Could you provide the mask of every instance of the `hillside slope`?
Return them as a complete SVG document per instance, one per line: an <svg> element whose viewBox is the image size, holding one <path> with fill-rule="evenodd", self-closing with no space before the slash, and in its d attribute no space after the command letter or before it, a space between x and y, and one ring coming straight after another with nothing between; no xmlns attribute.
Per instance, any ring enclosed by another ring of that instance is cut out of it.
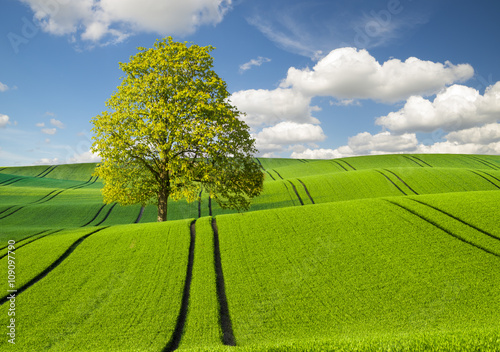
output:
<svg viewBox="0 0 500 352"><path fill-rule="evenodd" d="M221 209L203 193L199 203L172 202L169 207L171 221L164 223L147 223L156 220L155 207L104 205L100 193L101 181L91 176L95 164L0 168L0 260L6 273L9 263L8 244L15 240L16 291L16 346L19 351L150 351L193 350L295 351L310 350L377 351L394 350L417 351L500 351L500 303L500 271L496 270L500 259L500 157L476 155L385 155L327 160L257 159L266 175L263 195L255 199L249 212L239 214ZM2 320L8 326L9 305L6 282L0 305ZM12 347L5 338L0 341L1 351Z"/></svg>

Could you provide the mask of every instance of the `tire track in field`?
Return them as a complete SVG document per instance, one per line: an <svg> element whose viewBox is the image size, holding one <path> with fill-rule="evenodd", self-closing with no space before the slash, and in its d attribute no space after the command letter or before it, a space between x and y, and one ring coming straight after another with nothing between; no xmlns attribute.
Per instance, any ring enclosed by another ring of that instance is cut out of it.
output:
<svg viewBox="0 0 500 352"><path fill-rule="evenodd" d="M408 157L410 156L404 155L403 156L403 157L411 161L421 167L425 167L422 165L412 158Z"/></svg>
<svg viewBox="0 0 500 352"><path fill-rule="evenodd" d="M499 170L500 168L493 164L488 161L483 160L480 158L476 156L470 155L465 155L473 159L494 170Z"/></svg>
<svg viewBox="0 0 500 352"><path fill-rule="evenodd" d="M500 179L492 175L491 174L484 171L479 171L494 179L500 183Z"/></svg>
<svg viewBox="0 0 500 352"><path fill-rule="evenodd" d="M118 203L114 203L104 217L101 221L94 225L92 226L98 226L102 224L102 223L106 221L112 211L117 204Z"/></svg>
<svg viewBox="0 0 500 352"><path fill-rule="evenodd" d="M356 170L356 168L355 168L350 164L346 161L342 159L340 159L338 160L343 162L353 170Z"/></svg>
<svg viewBox="0 0 500 352"><path fill-rule="evenodd" d="M45 173L45 171L35 177L41 178L44 178L45 177L53 171L58 165L54 165L56 166L52 166L47 169Z"/></svg>
<svg viewBox="0 0 500 352"><path fill-rule="evenodd" d="M18 205L12 206L0 212L2 214L7 211L13 208L19 207L10 213L0 217L0 220L12 215L28 206L33 205L37 205L45 203L53 199L57 196L68 190L72 190L82 188L89 185L93 184L97 181L98 177L92 182L91 182L93 175L89 180L81 184L76 185L59 191L55 190L52 191L38 200L19 206Z"/></svg>
<svg viewBox="0 0 500 352"><path fill-rule="evenodd" d="M184 332L185 325L187 318L190 294L190 289L192 280L192 276L194 260L194 253L196 234L195 226L196 220L193 220L190 225L190 243L189 248L188 261L184 286L180 309L178 314L175 328L170 339L162 351L163 352L168 352L176 350L179 346L182 336Z"/></svg>
<svg viewBox="0 0 500 352"><path fill-rule="evenodd" d="M212 220L212 226L214 237L214 261L216 276L216 286L219 305L219 322L222 333L222 344L229 346L236 346L236 341L233 330L229 310L225 287L225 284L221 259L219 237L218 229L215 216Z"/></svg>
<svg viewBox="0 0 500 352"><path fill-rule="evenodd" d="M273 170L283 181L284 178L274 169Z"/></svg>
<svg viewBox="0 0 500 352"><path fill-rule="evenodd" d="M348 169L347 169L341 164L337 161L335 160L329 160L332 162L341 167L343 170L348 171Z"/></svg>
<svg viewBox="0 0 500 352"><path fill-rule="evenodd" d="M270 171L265 170L270 177L274 180L276 179L268 172Z"/></svg>
<svg viewBox="0 0 500 352"><path fill-rule="evenodd" d="M198 203L198 218L202 217L201 216L201 202L202 190L200 190Z"/></svg>
<svg viewBox="0 0 500 352"><path fill-rule="evenodd" d="M492 181L487 178L479 173L473 170L468 170L471 172L482 178L497 188L500 189L500 186L499 186Z"/></svg>
<svg viewBox="0 0 500 352"><path fill-rule="evenodd" d="M146 207L142 206L141 207L139 214L137 218L134 222L135 223L139 223L143 215L145 208Z"/></svg>
<svg viewBox="0 0 500 352"><path fill-rule="evenodd" d="M413 155L410 156L415 159L428 166L429 167L434 167L420 158Z"/></svg>
<svg viewBox="0 0 500 352"><path fill-rule="evenodd" d="M383 169L386 171L392 174L401 182L411 191L416 195L418 195L418 193L414 190L402 179L395 173L392 171L387 169Z"/></svg>
<svg viewBox="0 0 500 352"><path fill-rule="evenodd" d="M43 234L45 232L50 232L48 233L43 235L25 243L24 242L20 245L18 245L19 242L16 243L16 251L20 248L21 248L36 241L53 234L63 231L65 229L60 229L51 232L49 231L51 230L46 230L33 235L27 237L22 240L23 241L27 239L31 238L35 236ZM0 256L0 260L1 259L8 255L7 254L3 254L5 255Z"/></svg>
<svg viewBox="0 0 500 352"><path fill-rule="evenodd" d="M316 204L315 203L306 186L304 182L299 179L297 179L303 186L305 190L305 191L312 203L312 204Z"/></svg>
<svg viewBox="0 0 500 352"><path fill-rule="evenodd" d="M209 194L208 201L208 206L209 212L209 216L212 216L212 203L210 195Z"/></svg>
<svg viewBox="0 0 500 352"><path fill-rule="evenodd" d="M386 175L382 172L378 170L373 170L379 173L383 176L399 190L402 194L406 196L407 194L394 182Z"/></svg>
<svg viewBox="0 0 500 352"><path fill-rule="evenodd" d="M482 246L468 240L459 235L456 234L450 231L438 224L434 221L422 215L415 211L393 201L385 199L389 203L397 206L407 211L430 224L439 229L458 240L470 245L487 253L495 256L500 258L500 254L494 252Z"/></svg>
<svg viewBox="0 0 500 352"><path fill-rule="evenodd" d="M27 179L24 177L20 177L16 176L0 183L0 186L7 186L13 184L22 180ZM12 182L9 182L10 181Z"/></svg>
<svg viewBox="0 0 500 352"><path fill-rule="evenodd" d="M64 261L82 242L90 236L109 227L104 227L93 231L88 234L81 237L72 244L63 254L44 270L24 285L16 290L15 295L16 297L25 291L38 282L46 276ZM0 300L0 306L9 301L9 295L5 295Z"/></svg>
<svg viewBox="0 0 500 352"><path fill-rule="evenodd" d="M446 215L451 218L469 227L473 228L473 229L482 233L492 238L500 241L500 237L497 236L490 233L462 220L459 218L445 211L427 203L423 202L423 201L410 198L410 200L411 200L418 203L433 209L441 213Z"/></svg>
<svg viewBox="0 0 500 352"><path fill-rule="evenodd" d="M33 176L36 177L42 177L40 176L49 170L49 169L53 167L54 166L49 166L37 175Z"/></svg>
<svg viewBox="0 0 500 352"><path fill-rule="evenodd" d="M294 184L289 180L288 181L292 186L293 189L295 193L298 198L301 205L304 205L303 201L298 192Z"/></svg>

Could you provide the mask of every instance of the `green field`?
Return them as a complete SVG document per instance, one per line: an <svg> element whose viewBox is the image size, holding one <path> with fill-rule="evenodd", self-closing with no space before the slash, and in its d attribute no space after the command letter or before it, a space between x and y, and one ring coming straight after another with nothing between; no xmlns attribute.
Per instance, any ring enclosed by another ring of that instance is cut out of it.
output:
<svg viewBox="0 0 500 352"><path fill-rule="evenodd" d="M472 155L413 155L407 154L354 157L328 160L311 160L256 158L266 176L263 191L245 214L222 209L204 193L195 203L170 202L168 221L156 224L156 206L124 206L102 203L102 181L91 176L96 164L86 164L0 168L0 262L4 275L0 297L0 321L3 327L0 351L241 351L500 351L500 156ZM15 345L7 333L11 318L15 319ZM14 302L8 301L11 288L17 290ZM8 282L9 269L14 270L15 282Z"/></svg>

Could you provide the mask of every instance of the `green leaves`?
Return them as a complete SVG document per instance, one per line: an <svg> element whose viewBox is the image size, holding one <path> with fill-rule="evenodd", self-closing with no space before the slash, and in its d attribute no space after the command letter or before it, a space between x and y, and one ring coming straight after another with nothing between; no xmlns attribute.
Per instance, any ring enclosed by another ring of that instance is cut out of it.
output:
<svg viewBox="0 0 500 352"><path fill-rule="evenodd" d="M105 181L103 192L105 202L117 202L121 204L148 203L158 204L158 195L163 192L174 199L186 198L189 202L195 200L201 186L224 207L248 209L251 199L262 191L263 175L252 159L256 150L247 125L239 119L240 112L227 102L228 94L225 83L213 70L212 46L203 47L175 42L170 37L157 41L151 49L139 48L139 52L130 58L129 63L119 63L125 74L121 84L106 103L107 110L92 119L95 135L92 150L102 155L102 163L95 173Z"/></svg>

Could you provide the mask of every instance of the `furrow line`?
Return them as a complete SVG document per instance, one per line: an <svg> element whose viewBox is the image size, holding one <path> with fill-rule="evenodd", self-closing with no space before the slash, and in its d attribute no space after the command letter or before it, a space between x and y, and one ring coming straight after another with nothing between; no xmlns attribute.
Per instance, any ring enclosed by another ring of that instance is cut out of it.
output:
<svg viewBox="0 0 500 352"><path fill-rule="evenodd" d="M374 170L384 176L387 180L391 182L399 191L405 195L407 195L401 188L386 175L380 171L378 170Z"/></svg>
<svg viewBox="0 0 500 352"><path fill-rule="evenodd" d="M471 224L466 222L455 216L445 211L427 203L423 202L420 200L409 198L413 201L423 205L429 207L446 215L461 223L474 229L475 230L480 232L494 239L499 240L500 240L500 237L499 237L481 229Z"/></svg>
<svg viewBox="0 0 500 352"><path fill-rule="evenodd" d="M285 179L274 169L273 170L281 179Z"/></svg>
<svg viewBox="0 0 500 352"><path fill-rule="evenodd" d="M52 166L50 166L48 167L40 173L37 175L33 177L39 177L50 169Z"/></svg>
<svg viewBox="0 0 500 352"><path fill-rule="evenodd" d="M181 304L174 331L169 341L165 347L161 352L168 352L176 350L179 346L184 330L188 312L189 300L192 277L194 258L194 249L195 245L196 233L195 226L196 220L193 220L190 225L190 243L189 250L188 261L184 286Z"/></svg>
<svg viewBox="0 0 500 352"><path fill-rule="evenodd" d="M463 242L483 251L487 253L495 256L500 258L500 254L494 252L482 246L468 240L450 231L431 220L404 206L390 200L386 200L386 201L403 209L407 211L421 219L427 222L446 233L451 236Z"/></svg>
<svg viewBox="0 0 500 352"><path fill-rule="evenodd" d="M425 167L422 165L412 158L408 157L410 156L404 155L402 156L405 158L406 158L416 164L421 167Z"/></svg>
<svg viewBox="0 0 500 352"><path fill-rule="evenodd" d="M339 160L343 162L351 168L353 169L351 170L356 170L353 166L346 161L341 159Z"/></svg>
<svg viewBox="0 0 500 352"><path fill-rule="evenodd" d="M15 177L6 181L2 184L0 185L3 186L7 186L15 183L20 181L24 179L25 178L19 178ZM12 182L7 182L10 181Z"/></svg>
<svg viewBox="0 0 500 352"><path fill-rule="evenodd" d="M479 171L494 179L499 182L500 182L500 179L484 171Z"/></svg>
<svg viewBox="0 0 500 352"><path fill-rule="evenodd" d="M41 234L45 232L49 231L51 230L43 230L43 231L35 233L36 234L30 235L18 241L16 241L16 245L20 245L18 244L30 238ZM0 250L2 250L6 249L9 245L7 245L5 246L0 248ZM16 248L18 248L17 246Z"/></svg>
<svg viewBox="0 0 500 352"><path fill-rule="evenodd" d="M339 166L346 171L348 171L343 165L338 162L334 160L329 160Z"/></svg>
<svg viewBox="0 0 500 352"><path fill-rule="evenodd" d="M222 344L230 346L236 346L236 341L233 330L229 310L225 287L225 284L221 259L219 236L218 229L215 217L212 220L212 227L214 235L214 261L216 276L216 284L220 315L219 320L220 327L222 331Z"/></svg>
<svg viewBox="0 0 500 352"><path fill-rule="evenodd" d="M142 205L139 213L139 214L137 218L134 222L135 223L139 223L143 215L145 207L143 206Z"/></svg>
<svg viewBox="0 0 500 352"><path fill-rule="evenodd" d="M201 201L202 191L201 189L199 194L198 209L198 218L202 217L201 216Z"/></svg>
<svg viewBox="0 0 500 352"><path fill-rule="evenodd" d="M479 176L497 188L500 189L500 186L499 186L484 176L473 170L468 170L471 172Z"/></svg>
<svg viewBox="0 0 500 352"><path fill-rule="evenodd" d="M21 244L16 246L16 251L20 248L21 248L36 241L53 234L63 231L65 229L59 229L61 230L56 230L52 232L50 232L42 236L36 238L30 241ZM22 240L24 240L42 234L45 232L49 231L50 230L46 230L34 235L32 235ZM5 255L0 256L0 260L1 259L8 255L7 254L3 254Z"/></svg>
<svg viewBox="0 0 500 352"><path fill-rule="evenodd" d="M80 227L84 227L87 226L95 220L106 205L107 204L103 204L96 214L95 215L90 221Z"/></svg>
<svg viewBox="0 0 500 352"><path fill-rule="evenodd" d="M418 157L417 157L413 155L411 155L411 157L421 162L429 167L433 167L433 166L424 161Z"/></svg>
<svg viewBox="0 0 500 352"><path fill-rule="evenodd" d="M53 270L63 262L82 242L90 236L109 227L104 227L93 231L88 234L83 236L74 242L61 256L48 267L43 271L23 286L16 290L15 296L17 296L25 291L49 274ZM0 298L0 306L9 301L9 295Z"/></svg>
<svg viewBox="0 0 500 352"><path fill-rule="evenodd" d="M53 166L48 172L47 172L41 176L39 176L39 178L43 178L45 177L53 171L58 165Z"/></svg>
<svg viewBox="0 0 500 352"><path fill-rule="evenodd" d="M304 205L303 201L300 196L294 184L289 180L287 181L291 184L294 191L298 198L301 205Z"/></svg>
<svg viewBox="0 0 500 352"><path fill-rule="evenodd" d="M112 211L117 204L118 203L114 203L109 210L105 216L100 222L93 226L98 226L102 224L105 220L106 221Z"/></svg>
<svg viewBox="0 0 500 352"><path fill-rule="evenodd" d="M415 194L418 195L418 193L414 190L403 180L395 173L392 171L387 169L383 169L386 171L392 174L401 182L409 189Z"/></svg>
<svg viewBox="0 0 500 352"><path fill-rule="evenodd" d="M310 199L312 203L312 204L316 204L315 203L306 186L304 182L299 179L297 179L303 186L305 190L306 193Z"/></svg>
<svg viewBox="0 0 500 352"><path fill-rule="evenodd" d="M209 216L212 216L212 203L210 195L209 194L208 200Z"/></svg>
<svg viewBox="0 0 500 352"><path fill-rule="evenodd" d="M494 165L489 162L483 160L478 157L471 155L466 155L469 157L473 159L494 170L498 170L498 168Z"/></svg>
<svg viewBox="0 0 500 352"><path fill-rule="evenodd" d="M275 178L269 173L270 172L266 170L266 171L273 180L275 180Z"/></svg>

